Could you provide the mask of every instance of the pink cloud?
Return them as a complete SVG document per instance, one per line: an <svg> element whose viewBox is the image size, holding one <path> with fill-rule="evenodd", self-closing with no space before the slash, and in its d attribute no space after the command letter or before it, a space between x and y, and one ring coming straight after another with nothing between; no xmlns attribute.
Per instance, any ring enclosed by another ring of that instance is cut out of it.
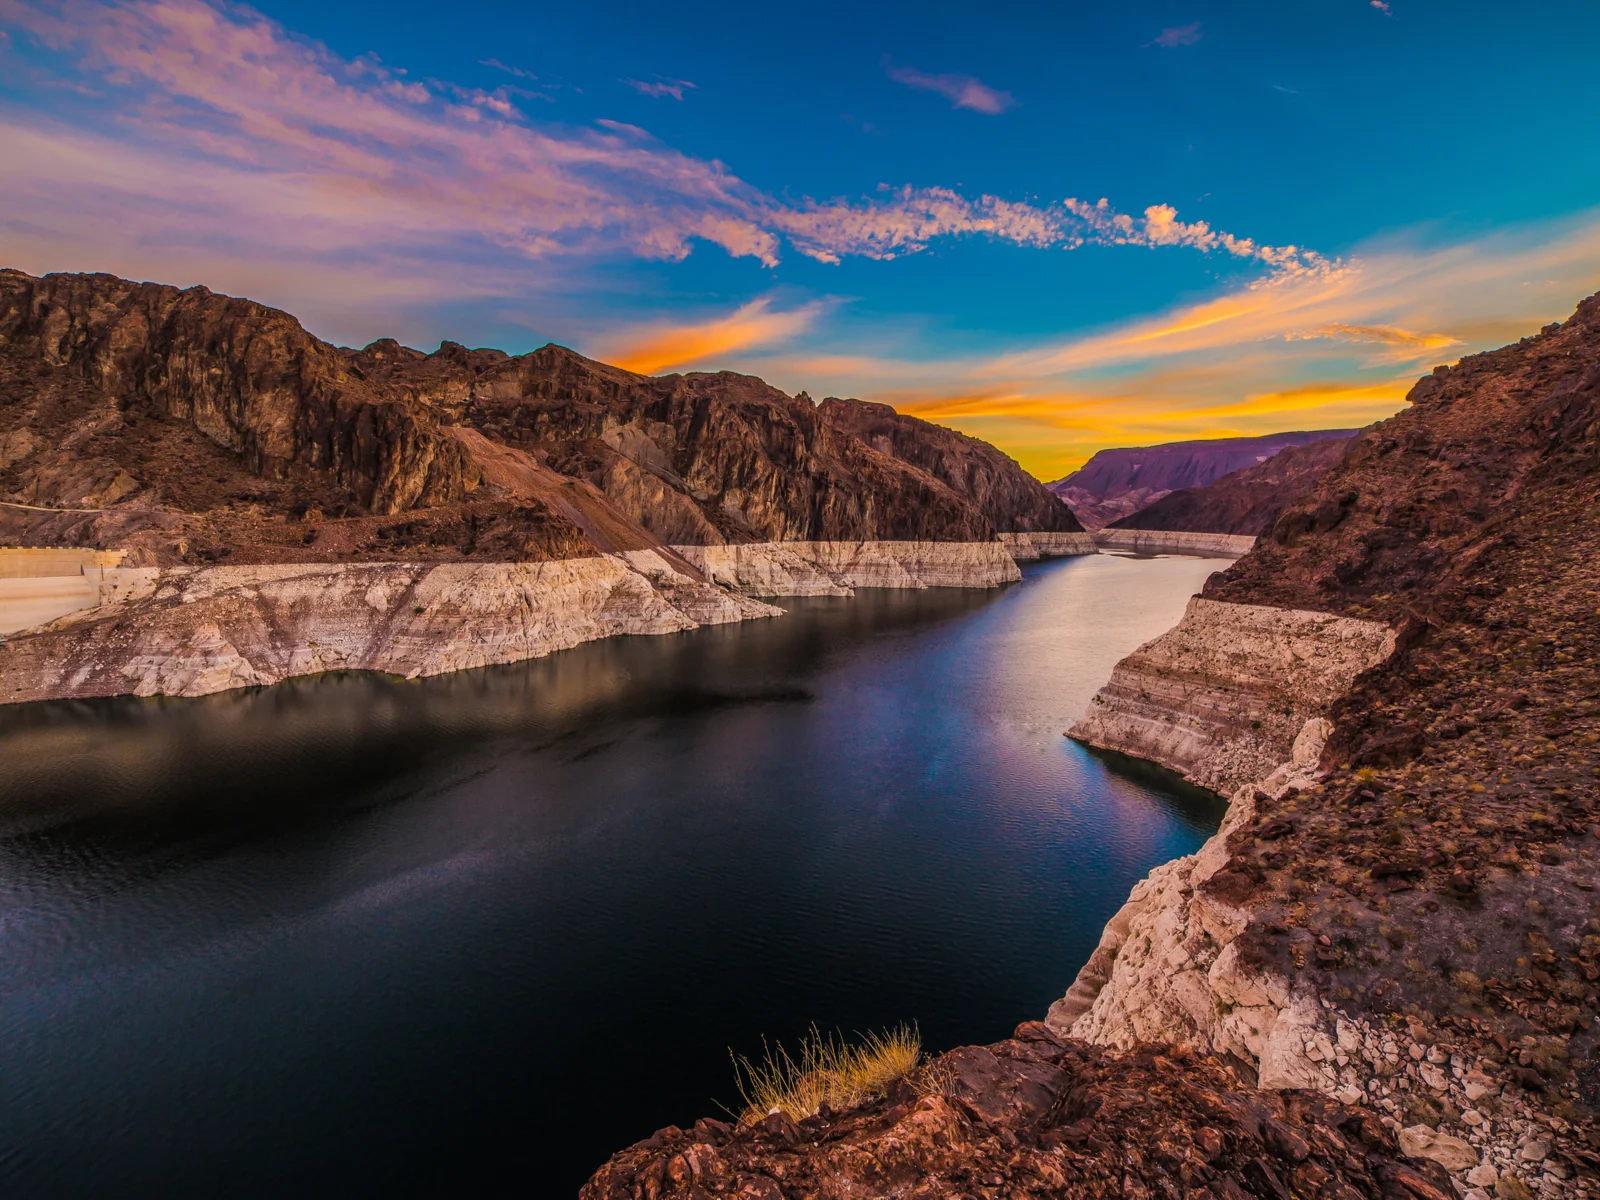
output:
<svg viewBox="0 0 1600 1200"><path fill-rule="evenodd" d="M1173 48L1196 44L1202 39L1201 23L1197 21L1185 26L1164 28L1158 35L1145 45L1147 47L1153 45L1165 48Z"/></svg>
<svg viewBox="0 0 1600 1200"><path fill-rule="evenodd" d="M961 74L928 74L914 68L889 66L886 71L890 79L916 89L931 91L944 96L956 108L963 108L989 115L998 115L1015 106L1016 102L1010 93L994 89L972 76Z"/></svg>
<svg viewBox="0 0 1600 1200"><path fill-rule="evenodd" d="M1391 5L1385 0L1369 0L1370 6L1380 11L1386 16L1393 16Z"/></svg>
<svg viewBox="0 0 1600 1200"><path fill-rule="evenodd" d="M658 77L656 82L648 82L625 78L621 81L640 93L655 98L669 97L681 102L684 98L684 91L697 89L697 85L688 81Z"/></svg>
<svg viewBox="0 0 1600 1200"><path fill-rule="evenodd" d="M0 121L0 251L10 263L105 267L119 262L144 275L155 264L193 264L194 275L231 263L214 281L338 268L341 286L377 294L397 278L480 294L514 294L552 276L563 257L623 254L675 260L703 241L772 266L787 247L821 261L895 258L949 237L984 236L1029 247L1071 249L1085 244L1186 247L1260 262L1274 275L1328 269L1321 256L1294 246L1272 247L1180 219L1168 205L1150 206L1140 218L1074 198L1043 206L937 188L903 188L856 199L780 199L750 185L719 162L683 154L618 121L587 129L539 124L518 109L513 92L416 81L372 58L344 59L251 11L190 0L0 0L0 20L49 50L57 79L94 85L59 117L12 106Z"/></svg>

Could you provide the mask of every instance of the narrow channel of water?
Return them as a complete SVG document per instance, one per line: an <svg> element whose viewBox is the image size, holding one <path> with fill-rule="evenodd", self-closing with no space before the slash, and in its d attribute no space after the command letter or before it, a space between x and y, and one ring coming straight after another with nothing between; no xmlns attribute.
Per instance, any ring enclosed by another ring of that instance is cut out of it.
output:
<svg viewBox="0 0 1600 1200"><path fill-rule="evenodd" d="M736 1100L728 1057L818 1025L850 1031L915 1020L931 1048L1000 1038L1062 993L1133 882L1153 865L1194 849L1220 821L1221 803L1155 770L1093 756L1061 736L1122 654L1172 625L1217 561L1099 556L1036 566L1006 591L863 592L856 598L783 601L788 617L667 637L617 639L525 664L412 683L363 677L322 678L192 701L113 701L0 708L0 1187L7 1196L568 1195L607 1154L667 1123L685 1124Z"/></svg>

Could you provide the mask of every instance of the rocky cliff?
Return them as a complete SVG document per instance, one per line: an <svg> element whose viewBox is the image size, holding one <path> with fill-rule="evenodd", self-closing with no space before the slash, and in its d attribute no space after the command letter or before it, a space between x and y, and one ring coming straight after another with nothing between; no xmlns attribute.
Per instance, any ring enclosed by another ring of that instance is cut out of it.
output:
<svg viewBox="0 0 1600 1200"><path fill-rule="evenodd" d="M143 565L385 560L452 561L551 560L686 544L786 541L992 541L998 532L1076 531L1071 513L1010 460L982 443L876 406L836 401L826 411L750 377L727 373L643 377L598 363L555 345L518 357L446 343L429 355L384 339L358 351L327 345L284 313L240 299L99 275L30 275L0 270L0 500L0 541L126 548Z"/></svg>
<svg viewBox="0 0 1600 1200"><path fill-rule="evenodd" d="M1220 438L1098 451L1081 469L1049 485L1051 491L1063 498L1088 528L1097 529L1147 507L1173 491L1204 487L1233 472L1263 463L1287 447L1310 445L1323 440L1349 438L1353 430L1327 430L1275 434L1249 438Z"/></svg>
<svg viewBox="0 0 1600 1200"><path fill-rule="evenodd" d="M1263 462L1230 473L1205 486L1176 489L1130 515L1110 522L1107 529L1182 531L1256 537L1271 527L1284 507L1300 499L1342 456L1349 442L1345 437L1333 437L1308 444L1283 448Z"/></svg>
<svg viewBox="0 0 1600 1200"><path fill-rule="evenodd" d="M1371 1114L1312 1093L1245 1094L1217 1062L1184 1050L1145 1048L1128 1055L1110 1054L1033 1022L1019 1026L1011 1038L987 1047L962 1047L927 1065L882 1100L793 1122L781 1112L735 1126L705 1118L688 1130L669 1127L615 1156L584 1186L582 1200L733 1196L757 1200L861 1200L874 1197L960 1198L1153 1200L1157 1197L1383 1197L1395 1200L1453 1200L1448 1177L1434 1162L1406 1159Z"/></svg>
<svg viewBox="0 0 1600 1200"><path fill-rule="evenodd" d="M1155 759L1233 792L1223 827L1195 854L1155 869L1106 928L1098 949L1043 1025L1024 1024L1008 1042L951 1051L884 1100L794 1123L778 1115L732 1127L709 1121L665 1130L614 1157L589 1183L585 1196L1225 1196L1512 1200L1600 1195L1600 902L1598 898L1600 747L1600 297L1565 324L1422 381L1408 411L1367 431L1243 559L1211 579L1178 628L1129 656L1076 736Z"/></svg>
<svg viewBox="0 0 1600 1200"><path fill-rule="evenodd" d="M1596 1195L1600 941L1595 804L1600 792L1600 566L1600 509L1600 298L1590 298L1569 320L1506 348L1439 369L1412 389L1412 408L1358 435L1338 463L1283 512L1251 553L1211 579L1179 629L1130 656L1077 736L1165 761L1234 790L1225 827L1196 855L1160 868L1138 887L1050 1021L1058 1030L1118 1048L1149 1040L1179 1040L1222 1056L1265 1086L1306 1086L1375 1112L1408 1151L1442 1164L1469 1197ZM1260 619L1310 636L1309 648L1242 644ZM1372 665L1352 675L1325 669L1350 644L1370 645Z"/></svg>

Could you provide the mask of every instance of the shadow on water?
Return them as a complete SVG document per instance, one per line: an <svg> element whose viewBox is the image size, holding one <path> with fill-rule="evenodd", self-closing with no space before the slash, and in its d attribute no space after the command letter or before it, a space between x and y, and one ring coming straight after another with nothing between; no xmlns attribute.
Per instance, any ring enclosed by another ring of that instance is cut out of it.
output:
<svg viewBox="0 0 1600 1200"><path fill-rule="evenodd" d="M1118 752L1085 746L1084 751L1102 765L1109 775L1147 790L1170 803L1183 820L1214 829L1219 826L1226 812L1229 799L1213 791L1191 783L1177 772L1148 760L1135 758Z"/></svg>
<svg viewBox="0 0 1600 1200"><path fill-rule="evenodd" d="M1211 563L1098 557L1029 568L1022 584L999 592L940 590L792 600L783 619L592 644L538 661L420 681L338 674L188 701L126 699L0 708L0 1115L0 1183L8 1195L570 1193L606 1154L666 1123L684 1124L734 1099L727 1057L820 1025L854 1031L916 1020L931 1047L997 1039L1061 994L1133 882L1155 864L1196 848L1221 816L1217 799L1144 765L1092 754L1061 736L1121 655L1173 623Z"/></svg>

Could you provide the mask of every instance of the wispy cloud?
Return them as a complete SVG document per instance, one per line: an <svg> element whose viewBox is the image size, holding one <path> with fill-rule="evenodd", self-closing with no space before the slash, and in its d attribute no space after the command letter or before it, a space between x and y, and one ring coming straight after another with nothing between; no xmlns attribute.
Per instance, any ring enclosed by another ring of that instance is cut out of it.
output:
<svg viewBox="0 0 1600 1200"><path fill-rule="evenodd" d="M899 67L885 63L888 78L912 88L934 92L943 96L956 108L962 108L989 115L998 115L1014 107L1017 102L1010 93L992 88L974 77L960 73L930 74L908 66Z"/></svg>
<svg viewBox="0 0 1600 1200"><path fill-rule="evenodd" d="M655 98L669 98L682 102L685 90L697 90L697 85L688 81L657 76L654 81L643 81L627 78L620 81L642 94Z"/></svg>
<svg viewBox="0 0 1600 1200"><path fill-rule="evenodd" d="M651 326L624 331L614 336L599 351L606 361L642 374L653 374L721 359L737 353L785 343L809 329L827 306L819 300L790 310L775 310L771 298L763 298L747 303L728 316L712 318L699 323Z"/></svg>
<svg viewBox="0 0 1600 1200"><path fill-rule="evenodd" d="M1179 219L1168 205L1151 205L1140 218L1075 198L1039 205L933 187L889 189L865 198L776 198L738 178L724 164L683 154L616 122L588 130L537 123L517 108L515 94L412 79L372 58L343 59L251 11L190 0L0 0L0 21L30 36L38 68L89 86L90 94L51 114L15 108L0 117L0 200L7 251L88 245L82 231L93 225L120 230L119 244L238 263L302 264L324 270L436 271L439 261L482 263L488 275L515 275L515 260L623 253L668 260L682 259L701 241L772 266L788 247L825 263L851 256L885 259L925 249L934 239L980 235L1033 247L1071 249L1084 245L1181 246L1253 260L1275 273L1326 269L1319 255L1295 246L1276 247Z"/></svg>
<svg viewBox="0 0 1600 1200"><path fill-rule="evenodd" d="M838 345L815 355L796 349L745 358L743 367L815 392L860 395L997 442L1042 478L1060 478L1098 448L1177 439L1364 425L1395 412L1417 377L1438 363L1514 340L1570 312L1578 299L1600 288L1600 209L1570 220L1538 224L1486 238L1432 246L1404 236L1370 242L1327 271L1284 274L1227 290L1210 298L1078 335L957 358L869 349L854 353ZM861 334L862 346L891 345L889 337Z"/></svg>
<svg viewBox="0 0 1600 1200"><path fill-rule="evenodd" d="M1391 4L1384 0L1369 0L1370 6L1375 9L1379 10L1383 15L1392 17L1393 14Z"/></svg>
<svg viewBox="0 0 1600 1200"><path fill-rule="evenodd" d="M538 76L528 70L505 64L495 58L480 60L480 65L487 66L518 77L532 81L537 80Z"/></svg>
<svg viewBox="0 0 1600 1200"><path fill-rule="evenodd" d="M1201 23L1197 21L1187 25L1163 29L1159 34L1144 45L1145 47L1156 46L1169 49L1196 44L1202 40Z"/></svg>

